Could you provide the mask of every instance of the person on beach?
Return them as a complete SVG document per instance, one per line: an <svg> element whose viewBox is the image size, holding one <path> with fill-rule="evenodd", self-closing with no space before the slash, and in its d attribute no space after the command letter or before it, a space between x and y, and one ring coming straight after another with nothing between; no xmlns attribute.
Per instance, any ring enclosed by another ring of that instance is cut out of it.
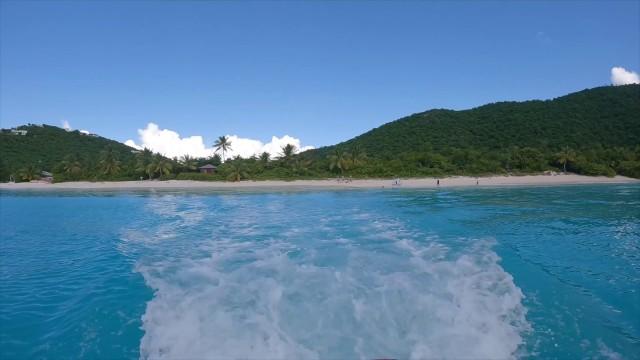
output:
<svg viewBox="0 0 640 360"><path fill-rule="evenodd" d="M440 184L440 180L438 178L437 180L437 186L441 185Z"/></svg>

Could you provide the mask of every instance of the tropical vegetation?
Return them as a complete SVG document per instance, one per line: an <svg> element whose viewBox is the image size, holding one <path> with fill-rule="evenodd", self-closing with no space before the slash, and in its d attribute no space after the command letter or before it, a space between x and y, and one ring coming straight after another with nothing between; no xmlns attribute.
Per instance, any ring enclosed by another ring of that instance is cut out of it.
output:
<svg viewBox="0 0 640 360"><path fill-rule="evenodd" d="M228 136L220 136L214 144L215 154L207 158L184 157L171 159L146 149L138 150L112 140L46 125L25 125L17 128L28 132L24 136L5 130L0 131L0 181L7 181L11 178L21 181L30 181L38 178L42 171L54 172L55 181L84 180L182 179L239 181L246 179L296 179L344 176L361 178L402 176L407 177L460 175L521 174L559 171L590 175L623 175L640 178L640 84L586 90L551 100L495 103L468 110L458 111L437 109L415 114L386 124L340 144L299 153L294 144L287 144L276 154L263 153L249 158L226 158L233 146ZM214 174L199 173L197 168L206 164L218 166Z"/></svg>

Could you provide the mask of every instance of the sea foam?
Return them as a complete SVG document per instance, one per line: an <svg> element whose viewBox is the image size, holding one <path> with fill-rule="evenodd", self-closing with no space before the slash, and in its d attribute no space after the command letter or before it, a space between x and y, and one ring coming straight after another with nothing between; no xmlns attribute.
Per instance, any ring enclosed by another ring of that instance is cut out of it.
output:
<svg viewBox="0 0 640 360"><path fill-rule="evenodd" d="M313 359L336 358L508 358L516 356L523 343L523 334L529 329L521 291L501 266L491 240L460 239L464 246L450 247L433 234L427 235L408 231L396 220L363 218L350 228L359 230L346 234L325 228L327 221L314 221L298 227L295 217L277 229L260 227L261 220L249 216L225 219L223 224L211 225L209 236L197 241L184 236L175 239L175 254L167 253L173 246L164 242L148 242L145 246L162 248L163 256L149 256L140 260L136 267L154 293L142 320L145 333L140 346L141 358L298 358ZM171 211L176 226L185 220ZM191 219L196 218L190 209L182 211ZM206 217L202 217L201 226L206 226ZM192 243L192 247L184 247L184 241Z"/></svg>

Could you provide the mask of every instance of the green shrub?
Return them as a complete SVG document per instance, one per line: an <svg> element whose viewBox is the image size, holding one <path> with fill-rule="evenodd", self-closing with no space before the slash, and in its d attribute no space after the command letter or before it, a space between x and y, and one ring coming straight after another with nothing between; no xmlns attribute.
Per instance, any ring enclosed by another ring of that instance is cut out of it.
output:
<svg viewBox="0 0 640 360"><path fill-rule="evenodd" d="M621 161L616 169L616 170L619 174L630 177L636 178L640 178L640 161Z"/></svg>
<svg viewBox="0 0 640 360"><path fill-rule="evenodd" d="M612 177L616 174L614 170L608 166L603 164L595 163L582 159L578 159L573 166L576 173L585 175L594 176L607 176Z"/></svg>

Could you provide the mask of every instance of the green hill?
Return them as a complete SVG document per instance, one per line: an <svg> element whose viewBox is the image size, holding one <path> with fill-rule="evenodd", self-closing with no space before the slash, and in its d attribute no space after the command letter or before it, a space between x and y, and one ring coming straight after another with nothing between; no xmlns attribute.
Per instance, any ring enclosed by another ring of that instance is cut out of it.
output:
<svg viewBox="0 0 640 360"><path fill-rule="evenodd" d="M581 174L611 176L618 174L640 178L640 84L589 89L547 101L501 102L461 111L437 109L415 114L386 124L340 144L312 150L296 155L293 148L281 151L287 155L273 154L247 159L229 159L212 175L196 173L197 167L207 163L220 164L219 157L197 159L187 158L171 160L145 150L134 155L134 149L115 141L74 131L69 132L53 126L24 126L17 128L26 131L26 135L15 134L9 129L0 131L0 181L7 181L10 175L19 180L30 180L29 174L38 174L43 170L55 173L55 181L76 180L111 180L147 178L212 180L324 178L338 175L360 177L479 175L514 173L537 173L548 170L565 170Z"/></svg>
<svg viewBox="0 0 640 360"><path fill-rule="evenodd" d="M436 109L411 115L381 126L343 143L310 151L304 155L319 160L326 158L336 151L349 153L355 148L365 152L369 158L368 165L350 169L353 174L368 175L476 174L512 171L533 172L559 166L558 153L567 146L571 158L567 165L571 171L588 174L612 174L617 171L638 177L640 173L629 161L639 161L640 131L640 85L614 86L589 89L547 101L503 102L490 104L468 110L458 111Z"/></svg>
<svg viewBox="0 0 640 360"><path fill-rule="evenodd" d="M131 148L119 142L94 135L83 134L78 131L68 131L54 126L44 125L25 125L15 129L26 131L26 135L15 134L9 129L1 129L0 134L0 181L7 181L11 173L15 178L21 169L31 166L38 172L42 171L57 172L59 166L66 159L73 158L85 164L87 168L97 168L101 154L106 149L110 149L122 164L133 161L134 155Z"/></svg>

